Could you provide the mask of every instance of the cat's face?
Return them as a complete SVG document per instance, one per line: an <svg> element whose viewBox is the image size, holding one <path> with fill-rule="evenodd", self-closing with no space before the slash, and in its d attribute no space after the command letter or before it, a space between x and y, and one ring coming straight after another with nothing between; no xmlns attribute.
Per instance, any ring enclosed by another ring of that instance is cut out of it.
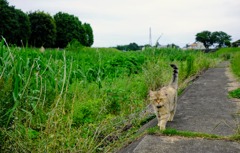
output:
<svg viewBox="0 0 240 153"><path fill-rule="evenodd" d="M150 94L150 100L153 105L157 108L159 109L164 107L164 106L167 102L167 95L164 93L160 91L150 91L149 96Z"/></svg>

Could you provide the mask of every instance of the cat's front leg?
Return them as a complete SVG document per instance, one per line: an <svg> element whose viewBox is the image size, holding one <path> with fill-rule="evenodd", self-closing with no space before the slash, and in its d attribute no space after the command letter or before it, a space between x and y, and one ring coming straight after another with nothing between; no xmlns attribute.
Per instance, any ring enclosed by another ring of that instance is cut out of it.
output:
<svg viewBox="0 0 240 153"><path fill-rule="evenodd" d="M158 124L160 128L160 130L165 130L166 128L167 121L169 120L170 116L170 114L165 114L161 116L159 124Z"/></svg>

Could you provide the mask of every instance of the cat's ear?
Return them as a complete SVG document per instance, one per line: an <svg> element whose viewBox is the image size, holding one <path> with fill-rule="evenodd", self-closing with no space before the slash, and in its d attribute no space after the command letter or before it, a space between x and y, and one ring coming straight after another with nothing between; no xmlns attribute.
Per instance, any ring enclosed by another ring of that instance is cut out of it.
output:
<svg viewBox="0 0 240 153"><path fill-rule="evenodd" d="M150 98L151 97L154 96L154 91L150 90L149 93Z"/></svg>

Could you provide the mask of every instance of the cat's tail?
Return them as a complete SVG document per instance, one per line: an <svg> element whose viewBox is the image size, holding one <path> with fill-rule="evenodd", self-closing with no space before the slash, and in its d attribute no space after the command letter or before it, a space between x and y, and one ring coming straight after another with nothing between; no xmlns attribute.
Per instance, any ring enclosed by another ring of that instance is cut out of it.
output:
<svg viewBox="0 0 240 153"><path fill-rule="evenodd" d="M171 86L176 89L178 88L178 67L174 64L170 64L170 65L173 69L173 75L172 79Z"/></svg>

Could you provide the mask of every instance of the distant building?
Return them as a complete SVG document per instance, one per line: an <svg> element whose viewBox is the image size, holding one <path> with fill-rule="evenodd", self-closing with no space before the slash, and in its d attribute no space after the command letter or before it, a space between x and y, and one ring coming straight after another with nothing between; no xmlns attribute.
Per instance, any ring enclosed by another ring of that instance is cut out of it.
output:
<svg viewBox="0 0 240 153"><path fill-rule="evenodd" d="M203 43L199 42L195 42L191 44L187 44L186 47L182 48L186 50L188 49L199 50L205 50L206 49Z"/></svg>
<svg viewBox="0 0 240 153"><path fill-rule="evenodd" d="M168 46L166 45L160 45L159 43L159 45L155 47L160 48L168 48Z"/></svg>

